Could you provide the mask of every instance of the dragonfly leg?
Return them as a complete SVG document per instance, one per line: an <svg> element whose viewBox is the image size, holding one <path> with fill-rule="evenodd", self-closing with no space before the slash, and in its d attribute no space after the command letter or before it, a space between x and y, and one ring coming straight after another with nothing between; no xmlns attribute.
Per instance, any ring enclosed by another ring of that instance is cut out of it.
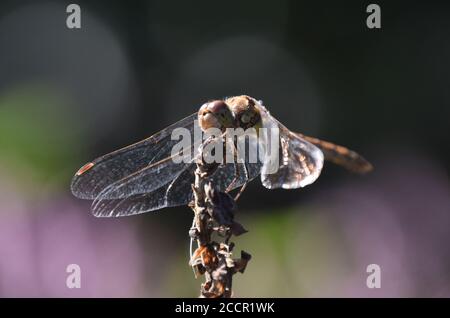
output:
<svg viewBox="0 0 450 318"><path fill-rule="evenodd" d="M245 181L243 185L240 189L236 196L235 197L234 199L236 202L244 191L247 186L249 179L249 177L246 163L244 163L244 171Z"/></svg>
<svg viewBox="0 0 450 318"><path fill-rule="evenodd" d="M236 183L240 176L239 168L237 167L239 166L236 162L234 165L235 175L233 179L225 191L227 193L233 190L234 184Z"/></svg>
<svg viewBox="0 0 450 318"><path fill-rule="evenodd" d="M237 157L237 149L235 144L234 142L232 143L233 147L233 152L234 170L234 177L231 183L230 183L225 191L227 193L233 190L234 185L240 177L240 171L238 162Z"/></svg>

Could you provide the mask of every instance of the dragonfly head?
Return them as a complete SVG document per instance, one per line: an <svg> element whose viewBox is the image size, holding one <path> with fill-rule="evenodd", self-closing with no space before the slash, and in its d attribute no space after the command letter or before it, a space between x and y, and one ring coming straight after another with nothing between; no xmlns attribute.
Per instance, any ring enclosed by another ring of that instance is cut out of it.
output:
<svg viewBox="0 0 450 318"><path fill-rule="evenodd" d="M259 103L253 98L249 96L245 95L240 95L242 96L237 96L226 99L225 101L229 106L234 116L235 120L235 126L245 129L253 127L257 128L256 127L261 124L261 115L259 111L258 105Z"/></svg>
<svg viewBox="0 0 450 318"><path fill-rule="evenodd" d="M198 113L198 118L201 129L205 131L206 129L213 128L217 128L223 130L233 127L234 122L234 118L232 113L230 109L226 103L222 100L214 100L216 101L209 102L202 105Z"/></svg>

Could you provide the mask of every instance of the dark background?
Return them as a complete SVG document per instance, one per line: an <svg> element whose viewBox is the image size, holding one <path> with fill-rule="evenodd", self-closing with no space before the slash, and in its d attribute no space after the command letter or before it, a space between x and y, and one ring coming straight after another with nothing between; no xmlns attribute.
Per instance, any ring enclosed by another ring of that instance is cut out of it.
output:
<svg viewBox="0 0 450 318"><path fill-rule="evenodd" d="M245 275L236 277L236 296L450 296L450 256L446 243L449 239L450 188L448 175L449 145L450 5L443 2L374 2L381 6L381 30L366 28L366 6L371 2L249 1L80 1L82 29L67 29L66 1L2 1L0 9L0 296L195 296L200 282L188 271L188 235L192 214L185 206L123 219L96 219L89 215L89 203L71 197L69 186L72 175L83 163L103 154L146 137L197 110L207 100L243 94L262 99L272 114L290 129L347 146L365 155L375 166L374 172L363 178L327 163L318 182L302 190L266 190L256 179L239 201L239 219L250 232L235 242L254 256ZM66 268L70 262L81 265L83 286L78 291L65 288ZM382 268L382 289L366 288L366 267L373 262Z"/></svg>

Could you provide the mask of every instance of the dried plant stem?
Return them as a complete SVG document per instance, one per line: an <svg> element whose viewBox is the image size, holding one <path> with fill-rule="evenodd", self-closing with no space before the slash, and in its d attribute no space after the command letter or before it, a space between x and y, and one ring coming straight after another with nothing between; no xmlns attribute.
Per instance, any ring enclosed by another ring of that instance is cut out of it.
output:
<svg viewBox="0 0 450 318"><path fill-rule="evenodd" d="M232 235L239 235L247 232L240 224L234 221L234 215L236 208L235 200L228 193L218 192L214 187L210 178L217 168L218 164L208 164L202 159L197 165L195 173L195 180L192 186L194 195L194 200L191 206L194 212L194 226L190 232L191 238L196 240L198 246L191 257L190 264L193 267L196 274L205 275L206 280L201 286L201 292L200 297L209 298L227 298L232 296L232 277L238 271L243 273L251 256L242 250L240 259L232 259L232 251L235 244L229 242ZM213 240L213 233L216 233L215 237L223 242L217 242Z"/></svg>

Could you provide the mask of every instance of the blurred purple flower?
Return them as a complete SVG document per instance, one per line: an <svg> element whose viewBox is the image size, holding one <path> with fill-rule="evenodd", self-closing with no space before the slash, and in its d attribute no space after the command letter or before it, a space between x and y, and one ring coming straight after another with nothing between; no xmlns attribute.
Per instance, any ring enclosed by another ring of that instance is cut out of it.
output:
<svg viewBox="0 0 450 318"><path fill-rule="evenodd" d="M69 199L58 199L35 206L27 205L11 191L7 194L1 190L0 216L0 297L105 297L138 296L143 289L141 282L143 274L143 258L135 233L135 228L131 220L105 219L96 219L90 215L86 206L80 208ZM79 264L81 271L81 289L69 289L66 285L67 276L66 269L68 264Z"/></svg>
<svg viewBox="0 0 450 318"><path fill-rule="evenodd" d="M377 165L373 174L360 181L336 187L325 195L328 199L325 205L327 211L331 211L337 231L342 232L344 243L349 251L351 268L348 275L336 279L330 296L361 297L450 297L450 250L447 245L450 240L450 184L446 170L433 161L412 155L395 156ZM367 275L366 266L373 263L381 265L381 289L368 289L365 283Z"/></svg>

